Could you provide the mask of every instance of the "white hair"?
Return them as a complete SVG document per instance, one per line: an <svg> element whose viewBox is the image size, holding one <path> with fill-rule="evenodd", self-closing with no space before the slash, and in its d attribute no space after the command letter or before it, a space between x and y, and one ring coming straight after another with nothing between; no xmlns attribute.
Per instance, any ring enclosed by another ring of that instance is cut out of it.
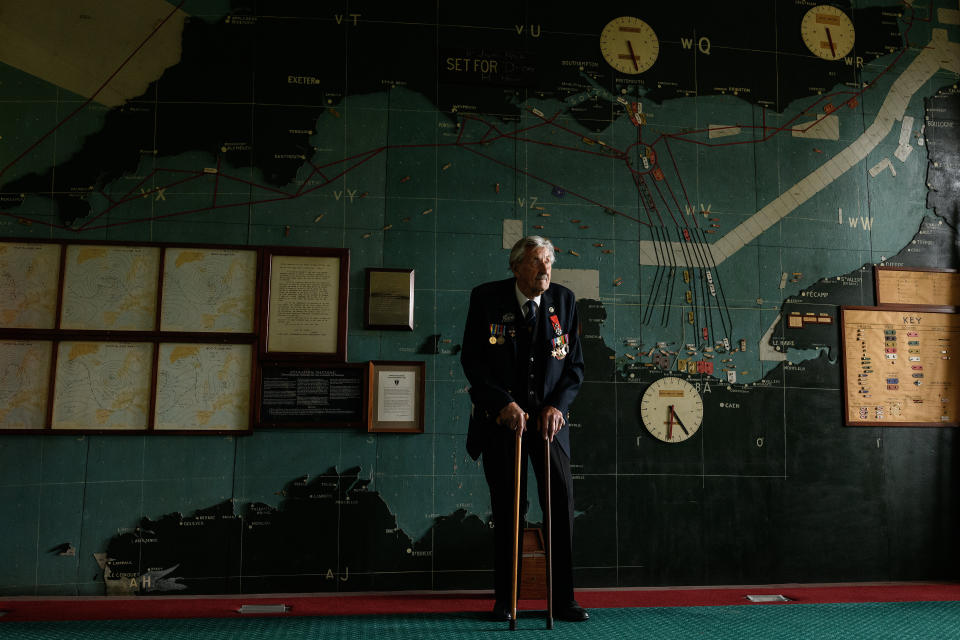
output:
<svg viewBox="0 0 960 640"><path fill-rule="evenodd" d="M524 258L529 250L540 248L547 248L549 252L551 266L556 260L555 252L555 248L550 240L536 235L523 237L515 243L510 251L509 264L511 271L515 269Z"/></svg>

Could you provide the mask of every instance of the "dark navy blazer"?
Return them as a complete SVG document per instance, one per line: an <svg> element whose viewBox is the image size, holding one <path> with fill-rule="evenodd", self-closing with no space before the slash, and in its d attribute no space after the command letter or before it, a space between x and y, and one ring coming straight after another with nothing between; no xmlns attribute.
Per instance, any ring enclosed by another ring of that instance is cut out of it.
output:
<svg viewBox="0 0 960 640"><path fill-rule="evenodd" d="M521 407L528 408L522 396L525 389L515 389L519 371L526 371L528 354L519 352L516 335L525 330L522 310L517 301L514 278L479 285L473 289L462 342L461 363L470 385L470 394L473 405L467 440L467 449L472 458L478 459L492 430L505 428L495 424L496 418L503 407L516 400ZM541 406L555 406L567 420L569 407L583 382L584 368L578 316L573 292L560 285L552 284L542 295L537 317L538 327L532 353L544 362L542 379L534 380ZM558 336L550 316L556 316L561 330L568 340L569 352L561 360L550 354L554 347L550 342ZM504 326L504 344L490 344L491 324ZM563 427L555 437L569 457L569 428ZM536 429L538 416L531 415L529 429Z"/></svg>

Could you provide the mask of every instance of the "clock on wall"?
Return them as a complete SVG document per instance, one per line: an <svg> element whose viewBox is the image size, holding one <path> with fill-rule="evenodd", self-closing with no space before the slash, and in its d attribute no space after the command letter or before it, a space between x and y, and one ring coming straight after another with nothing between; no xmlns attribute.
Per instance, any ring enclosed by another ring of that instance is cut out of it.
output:
<svg viewBox="0 0 960 640"><path fill-rule="evenodd" d="M645 427L655 438L668 443L682 442L693 436L701 426L703 418L703 405L701 396L691 384L683 379L675 377L664 377L654 382L645 390L641 400L640 414Z"/></svg>
<svg viewBox="0 0 960 640"><path fill-rule="evenodd" d="M629 16L621 16L610 21L603 29L600 36L600 48L606 61L615 69L621 73L635 75L648 70L656 61L659 51L659 40L652 28L641 19Z"/></svg>
<svg viewBox="0 0 960 640"><path fill-rule="evenodd" d="M829 5L817 5L806 12L801 22L801 36L808 49L815 55L823 59L833 61L841 59L852 51L855 38L855 30L852 22L847 14L837 7Z"/></svg>

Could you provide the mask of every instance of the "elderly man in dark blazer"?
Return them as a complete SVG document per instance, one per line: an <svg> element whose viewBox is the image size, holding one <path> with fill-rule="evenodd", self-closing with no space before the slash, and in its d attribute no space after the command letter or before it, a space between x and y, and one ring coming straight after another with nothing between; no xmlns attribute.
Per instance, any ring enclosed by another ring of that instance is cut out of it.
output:
<svg viewBox="0 0 960 640"><path fill-rule="evenodd" d="M569 409L583 381L584 366L579 334L579 323L573 291L550 281L555 252L550 241L536 235L520 239L511 249L509 265L514 277L477 286L472 292L462 345L461 362L469 384L473 406L467 440L467 450L475 460L482 455L484 472L490 491L495 537L495 595L494 618L506 620L511 616L513 481L512 465L516 430L523 432L523 456L529 455L536 475L541 507L545 508L543 437L551 441L552 557L556 618L569 621L585 621L590 615L574 599L572 560L574 506L571 475L569 429L565 428ZM526 496L526 465L524 461L521 495Z"/></svg>

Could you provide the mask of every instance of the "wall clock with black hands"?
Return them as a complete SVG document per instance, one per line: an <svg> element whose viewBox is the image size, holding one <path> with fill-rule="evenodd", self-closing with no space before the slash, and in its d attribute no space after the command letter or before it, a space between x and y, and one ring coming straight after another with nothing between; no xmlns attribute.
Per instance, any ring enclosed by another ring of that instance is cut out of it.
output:
<svg viewBox="0 0 960 640"><path fill-rule="evenodd" d="M697 432L703 422L703 405L702 398L693 385L683 379L675 377L664 377L654 382L645 390L641 400L640 412L645 428L656 438L667 443L677 443L687 440Z"/></svg>
<svg viewBox="0 0 960 640"><path fill-rule="evenodd" d="M850 18L842 9L829 5L817 5L807 11L802 19L800 28L803 41L811 53L822 59L832 61L840 60L849 54L853 48L855 40L855 28Z"/></svg>
<svg viewBox="0 0 960 640"><path fill-rule="evenodd" d="M600 49L606 61L615 69L624 74L635 75L647 71L655 62L659 53L659 39L649 24L638 18L627 16L612 19L603 29L600 36Z"/></svg>

